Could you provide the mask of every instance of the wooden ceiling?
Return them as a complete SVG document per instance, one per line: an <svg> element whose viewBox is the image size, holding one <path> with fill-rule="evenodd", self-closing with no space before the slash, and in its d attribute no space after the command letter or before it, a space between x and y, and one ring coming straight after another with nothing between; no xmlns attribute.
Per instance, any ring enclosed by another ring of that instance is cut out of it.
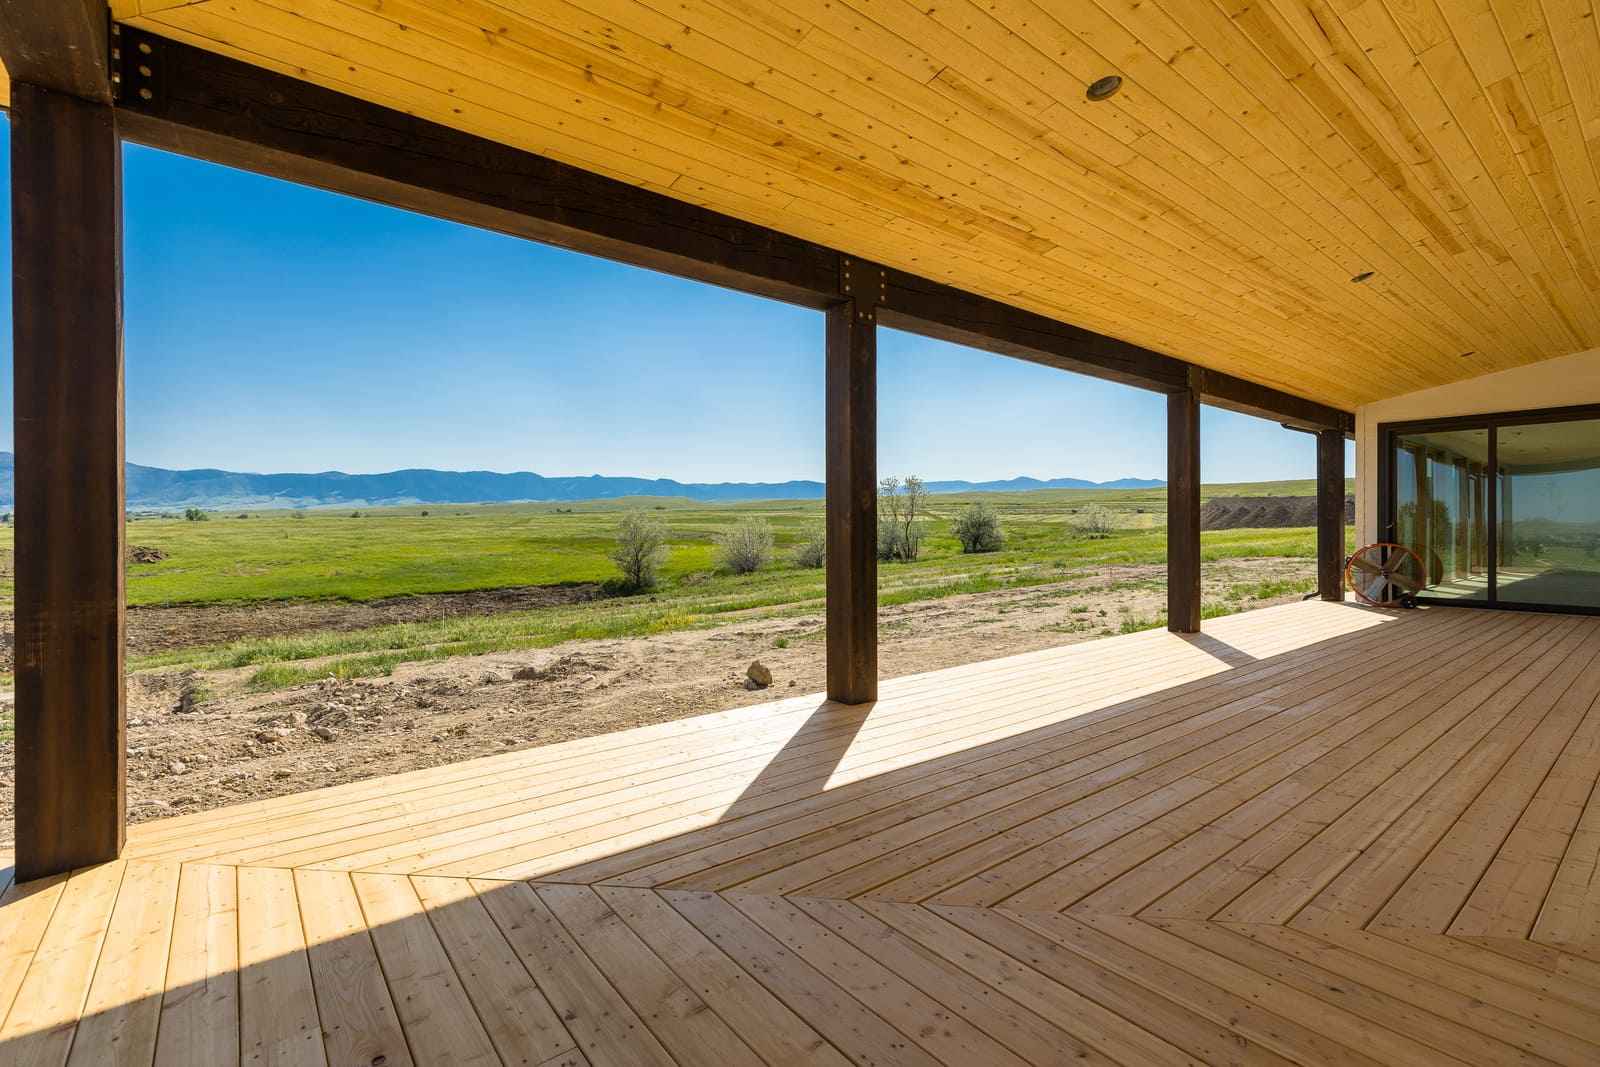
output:
<svg viewBox="0 0 1600 1067"><path fill-rule="evenodd" d="M115 17L136 26L1340 407L1600 345L1600 28L1589 0L588 0L112 0ZM1112 72L1125 79L1120 94L1094 104L1085 85Z"/></svg>

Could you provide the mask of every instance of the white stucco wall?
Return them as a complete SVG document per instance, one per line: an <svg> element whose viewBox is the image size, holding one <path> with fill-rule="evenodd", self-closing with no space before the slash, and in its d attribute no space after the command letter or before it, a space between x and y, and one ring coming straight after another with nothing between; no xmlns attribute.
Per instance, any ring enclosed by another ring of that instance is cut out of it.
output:
<svg viewBox="0 0 1600 1067"><path fill-rule="evenodd" d="M1470 414L1600 403L1600 348L1398 396L1358 407L1356 414L1356 467L1357 527L1359 544L1377 541L1377 426L1381 423Z"/></svg>

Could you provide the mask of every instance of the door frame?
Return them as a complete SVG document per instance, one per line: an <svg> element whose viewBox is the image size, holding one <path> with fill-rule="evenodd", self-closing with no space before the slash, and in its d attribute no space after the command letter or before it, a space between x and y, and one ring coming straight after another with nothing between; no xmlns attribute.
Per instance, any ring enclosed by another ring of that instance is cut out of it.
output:
<svg viewBox="0 0 1600 1067"><path fill-rule="evenodd" d="M1495 412L1378 423L1376 428L1378 448L1378 527L1380 540L1394 541L1397 529L1396 441L1402 435L1466 429L1486 429L1488 438L1485 490L1488 594L1486 602L1417 595L1416 602L1433 606L1453 606L1600 616L1600 605L1586 606L1500 601L1497 582L1499 509L1498 432L1500 427L1600 419L1600 403L1562 407Z"/></svg>

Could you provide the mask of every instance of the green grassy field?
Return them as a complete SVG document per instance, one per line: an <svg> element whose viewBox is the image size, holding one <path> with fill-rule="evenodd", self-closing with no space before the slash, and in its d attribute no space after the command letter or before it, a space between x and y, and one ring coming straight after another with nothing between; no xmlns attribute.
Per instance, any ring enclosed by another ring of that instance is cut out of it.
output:
<svg viewBox="0 0 1600 1067"><path fill-rule="evenodd" d="M715 534L747 516L760 514L773 525L780 559L822 521L822 503L773 501L723 505L636 498L627 501L547 504L406 507L362 511L357 519L347 510L212 513L208 522L140 516L127 524L128 545L155 547L169 554L162 562L129 565L127 594L130 605L239 603L306 598L364 600L403 595L607 580L616 573L608 557L621 513L641 507L669 524L672 546L662 574L668 586L715 569ZM948 521L972 500L983 499L1000 511L1010 539L1004 556L1018 560L1046 553L1067 561L1100 558L1155 562L1164 525L1165 491L1155 490L1064 490L931 497L931 534L922 561L935 564L960 550L948 533ZM1085 542L1070 536L1074 522L1090 504L1113 511L1120 531L1113 543ZM1306 481L1206 486L1202 495L1311 495L1315 485ZM1262 554L1300 554L1311 547L1309 530L1266 533ZM1232 539L1207 537L1215 551L1250 554ZM0 526L0 551L11 551L11 528ZM9 567L0 594L10 600Z"/></svg>
<svg viewBox="0 0 1600 1067"><path fill-rule="evenodd" d="M137 518L128 525L128 544L161 549L168 559L129 566L128 599L133 605L254 603L303 598L352 600L518 586L607 581L617 573L609 558L616 526L626 511L644 508L668 526L671 541L659 588L647 595L611 597L563 607L287 637L267 637L135 658L130 668L191 667L206 669L253 667L252 685L269 689L332 673L343 677L384 673L400 662L551 645L573 639L644 634L717 624L733 612L804 613L821 606L824 573L795 566L789 556L821 524L821 503L773 501L728 505L638 499L564 505L431 506L351 511L215 513L205 523L173 518ZM880 566L880 600L886 605L988 590L1053 583L1097 565L1164 563L1164 490L1069 490L933 497L923 550L917 563ZM1311 558L1316 553L1312 529L1210 531L1203 538L1206 559L1259 556ZM750 515L767 519L776 534L775 561L755 575L737 576L718 571L715 536ZM977 498L994 506L1004 522L1007 543L1001 552L965 556L949 531L950 520ZM1207 486L1202 495L1308 495L1310 482ZM1218 615L1252 600L1300 590L1237 589L1207 610ZM1116 527L1109 535L1088 536L1078 526L1091 505L1111 511ZM1161 620L1123 620L1136 628Z"/></svg>
<svg viewBox="0 0 1600 1067"><path fill-rule="evenodd" d="M204 669L247 668L250 688L273 689L328 675L352 677L389 673L398 663L547 646L578 639L629 636L720 625L735 613L774 615L815 613L823 604L823 571L795 566L792 551L821 526L822 504L812 500L709 505L679 500L635 499L589 503L409 507L384 509L213 513L202 523L175 517L133 517L127 528L128 545L160 549L167 559L128 565L128 602L133 605L234 605L305 599L350 601L519 586L604 582L618 573L609 557L617 524L629 510L646 510L669 527L669 547L658 588L648 594L607 597L571 605L337 632L259 638L130 658L130 670L172 667ZM1063 490L931 497L923 549L917 562L880 564L880 602L886 606L955 595L1056 583L1105 565L1165 563L1165 491L1157 490ZM1312 528L1214 531L1202 535L1205 560L1251 557L1315 558ZM752 515L767 519L776 535L775 560L756 574L736 576L717 569L716 534ZM975 499L990 503L1002 517L1007 543L999 552L965 556L950 531L950 520ZM1313 587L1309 579L1258 583L1231 588L1204 608L1210 617ZM1309 481L1205 486L1201 496L1307 496L1315 486ZM1109 510L1115 528L1093 536L1081 528L1087 507ZM1124 631L1163 624L1159 616L1117 620ZM12 529L0 525L0 549L9 563ZM0 594L9 603L11 567L6 566Z"/></svg>

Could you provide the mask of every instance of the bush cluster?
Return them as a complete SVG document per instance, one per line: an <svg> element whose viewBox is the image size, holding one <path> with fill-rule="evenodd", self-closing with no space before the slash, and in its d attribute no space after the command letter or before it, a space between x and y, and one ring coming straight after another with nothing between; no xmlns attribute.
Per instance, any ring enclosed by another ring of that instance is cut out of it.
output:
<svg viewBox="0 0 1600 1067"><path fill-rule="evenodd" d="M794 552L793 561L797 567L808 569L823 568L826 563L826 541L824 527L818 526L811 530L806 539L797 546Z"/></svg>
<svg viewBox="0 0 1600 1067"><path fill-rule="evenodd" d="M980 502L970 505L952 524L952 533L962 545L963 552L968 554L998 551L1003 545L1003 534L998 514L989 505Z"/></svg>
<svg viewBox="0 0 1600 1067"><path fill-rule="evenodd" d="M748 574L757 571L771 560L774 542L773 534L767 520L759 518L751 518L742 521L716 536L719 559L723 567L736 574Z"/></svg>
<svg viewBox="0 0 1600 1067"><path fill-rule="evenodd" d="M1074 524L1080 533L1094 537L1104 537L1110 534L1115 527L1114 516L1110 510L1100 504L1090 504L1080 513Z"/></svg>

